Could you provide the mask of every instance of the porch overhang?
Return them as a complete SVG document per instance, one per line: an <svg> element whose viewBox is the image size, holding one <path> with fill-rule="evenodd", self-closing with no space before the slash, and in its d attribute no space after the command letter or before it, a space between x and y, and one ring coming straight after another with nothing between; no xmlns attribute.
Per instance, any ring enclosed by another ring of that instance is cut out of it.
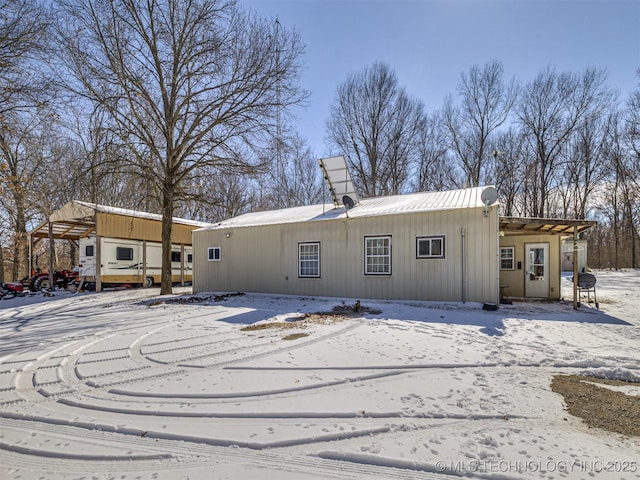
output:
<svg viewBox="0 0 640 480"><path fill-rule="evenodd" d="M561 219L518 217L499 217L499 232L511 235L549 235L572 236L576 233L581 233L597 225L597 221L583 220Z"/></svg>

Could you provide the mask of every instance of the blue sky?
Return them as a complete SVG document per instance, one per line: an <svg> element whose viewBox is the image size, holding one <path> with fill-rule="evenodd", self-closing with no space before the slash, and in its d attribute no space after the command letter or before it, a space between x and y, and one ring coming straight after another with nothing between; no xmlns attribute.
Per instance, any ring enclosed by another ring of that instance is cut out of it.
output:
<svg viewBox="0 0 640 480"><path fill-rule="evenodd" d="M298 111L297 129L318 157L330 154L325 145L325 125L338 85L345 81L349 73L361 71L376 61L385 62L395 70L400 84L412 95L424 101L428 112L440 108L446 95L455 93L461 71L466 73L471 65L482 65L495 58L503 63L506 77L525 83L549 65L560 71L579 71L588 66L605 67L608 73L608 85L620 91L622 100L640 83L635 71L640 67L640 0L240 0L243 5L268 18L277 18L284 27L297 29L306 45L305 68L302 84L311 94L308 107Z"/></svg>

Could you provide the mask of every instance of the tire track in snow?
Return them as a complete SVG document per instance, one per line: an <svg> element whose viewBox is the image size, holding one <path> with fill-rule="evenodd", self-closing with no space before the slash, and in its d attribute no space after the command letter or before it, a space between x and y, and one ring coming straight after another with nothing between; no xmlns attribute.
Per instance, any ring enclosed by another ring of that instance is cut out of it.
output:
<svg viewBox="0 0 640 480"><path fill-rule="evenodd" d="M0 443L0 458L5 457L7 465L22 469L49 468L63 469L66 473L78 469L84 473L93 462L99 464L103 470L111 473L128 472L149 472L162 469L184 469L186 464L191 468L208 465L216 461L227 463L237 463L239 459L260 465L261 469L268 468L306 473L316 473L335 478L371 479L426 480L456 478L425 471L403 469L392 466L361 464L348 457L340 459L331 458L327 455L299 454L294 456L288 451L281 453L272 449L262 451L233 444L222 446L189 441L189 438L178 441L146 435L143 439L137 433L133 434L86 429L76 426L53 424L45 424L38 427L41 432L71 437L96 443L108 441L115 442L125 448L135 448L145 450L148 454L140 454L130 462L78 456L48 455L40 450L35 455L13 449L5 450ZM16 423L25 421L20 420L0 418L0 424L15 428ZM32 431L34 426L29 422L21 426ZM179 463L170 460L179 458Z"/></svg>

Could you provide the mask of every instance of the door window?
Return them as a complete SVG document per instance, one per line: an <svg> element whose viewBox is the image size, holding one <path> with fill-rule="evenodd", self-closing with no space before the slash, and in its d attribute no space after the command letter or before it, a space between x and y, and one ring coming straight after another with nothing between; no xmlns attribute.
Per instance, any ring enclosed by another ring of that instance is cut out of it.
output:
<svg viewBox="0 0 640 480"><path fill-rule="evenodd" d="M543 281L545 278L545 267L544 248L529 248L529 280L534 281Z"/></svg>

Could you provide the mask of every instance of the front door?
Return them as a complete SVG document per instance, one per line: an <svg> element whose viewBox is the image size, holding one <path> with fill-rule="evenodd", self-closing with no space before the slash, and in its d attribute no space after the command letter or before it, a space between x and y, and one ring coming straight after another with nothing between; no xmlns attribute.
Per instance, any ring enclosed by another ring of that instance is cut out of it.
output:
<svg viewBox="0 0 640 480"><path fill-rule="evenodd" d="M537 243L535 244L525 244L525 276L525 296L533 298L549 298L549 243Z"/></svg>

